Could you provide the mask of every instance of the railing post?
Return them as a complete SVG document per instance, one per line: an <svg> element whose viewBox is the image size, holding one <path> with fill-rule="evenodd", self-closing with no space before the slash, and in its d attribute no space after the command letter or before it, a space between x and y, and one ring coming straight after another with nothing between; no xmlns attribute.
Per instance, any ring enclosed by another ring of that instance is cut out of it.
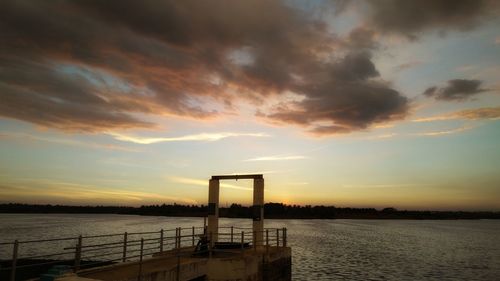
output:
<svg viewBox="0 0 500 281"><path fill-rule="evenodd" d="M82 236L81 234L78 238L78 241L75 250L74 270L74 272L77 272L79 270L80 266L81 259L82 243Z"/></svg>
<svg viewBox="0 0 500 281"><path fill-rule="evenodd" d="M164 236L164 232L163 227L160 231L160 243L159 247L160 253L163 252Z"/></svg>
<svg viewBox="0 0 500 281"><path fill-rule="evenodd" d="M276 229L276 237L277 247L279 247L279 240L280 242L279 237L279 229Z"/></svg>
<svg viewBox="0 0 500 281"><path fill-rule="evenodd" d="M266 237L266 250L268 253L269 249L269 229L266 229L266 233L265 231Z"/></svg>
<svg viewBox="0 0 500 281"><path fill-rule="evenodd" d="M182 229L183 228L179 227L178 243L178 247L181 248L182 231Z"/></svg>
<svg viewBox="0 0 500 281"><path fill-rule="evenodd" d="M233 226L231 226L231 235L230 242L233 243Z"/></svg>
<svg viewBox="0 0 500 281"><path fill-rule="evenodd" d="M208 242L209 246L208 244L209 248L209 258L213 257L212 256L213 240L212 242L213 237L213 233L211 231L209 234L209 244Z"/></svg>
<svg viewBox="0 0 500 281"><path fill-rule="evenodd" d="M123 242L123 248L122 261L125 262L127 257L127 232L124 233Z"/></svg>
<svg viewBox="0 0 500 281"><path fill-rule="evenodd" d="M257 233L254 231L252 232L253 236L253 247L256 252L257 249L257 240L256 242L257 238Z"/></svg>
<svg viewBox="0 0 500 281"><path fill-rule="evenodd" d="M10 279L11 281L15 281L16 269L17 262L18 256L18 252L19 244L18 240L15 240L13 246L13 250L12 263Z"/></svg>
<svg viewBox="0 0 500 281"><path fill-rule="evenodd" d="M144 241L144 238L141 238L140 253L140 262L142 262L143 258Z"/></svg>
<svg viewBox="0 0 500 281"><path fill-rule="evenodd" d="M192 230L192 246L195 246L195 228L193 225Z"/></svg>
<svg viewBox="0 0 500 281"><path fill-rule="evenodd" d="M177 241L178 229L176 226L175 230L175 234L173 238L174 242L174 246L173 249L176 249L177 247Z"/></svg>
<svg viewBox="0 0 500 281"><path fill-rule="evenodd" d="M241 250L242 254L244 250L244 242L245 234L243 230L241 233Z"/></svg>
<svg viewBox="0 0 500 281"><path fill-rule="evenodd" d="M142 270L143 256L144 242L144 238L141 238L140 251L139 269L139 273L138 280L142 280Z"/></svg>
<svg viewBox="0 0 500 281"><path fill-rule="evenodd" d="M180 234L179 228L176 228L175 243L176 246L175 247L176 249L180 248L179 242L179 238Z"/></svg>
<svg viewBox="0 0 500 281"><path fill-rule="evenodd" d="M177 239L178 233L178 229L176 226L175 230L174 241L174 249L177 249Z"/></svg>
<svg viewBox="0 0 500 281"><path fill-rule="evenodd" d="M283 247L286 247L287 245L287 229L285 228L283 228Z"/></svg>

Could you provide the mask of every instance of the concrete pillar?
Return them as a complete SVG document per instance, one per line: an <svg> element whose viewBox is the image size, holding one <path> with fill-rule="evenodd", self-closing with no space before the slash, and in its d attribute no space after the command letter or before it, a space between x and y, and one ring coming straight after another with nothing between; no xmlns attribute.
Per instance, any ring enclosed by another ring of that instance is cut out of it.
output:
<svg viewBox="0 0 500 281"><path fill-rule="evenodd" d="M258 246L263 244L264 217L264 178L254 178L253 199L253 230L255 234L256 244Z"/></svg>
<svg viewBox="0 0 500 281"><path fill-rule="evenodd" d="M211 179L209 182L208 210L208 216L207 235L212 235L211 239L212 246L217 240L218 227L219 209L219 180L215 179Z"/></svg>

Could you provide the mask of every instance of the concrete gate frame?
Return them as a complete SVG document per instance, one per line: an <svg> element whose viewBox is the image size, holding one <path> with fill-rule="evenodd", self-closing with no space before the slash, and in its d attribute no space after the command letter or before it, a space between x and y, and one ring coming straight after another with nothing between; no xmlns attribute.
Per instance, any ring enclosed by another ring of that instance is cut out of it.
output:
<svg viewBox="0 0 500 281"><path fill-rule="evenodd" d="M209 182L208 211L208 216L207 233L212 244L218 241L219 215L219 200L220 180L230 180L249 179L253 179L253 205L252 207L254 243L257 247L263 244L264 218L264 179L262 174L245 174L243 175L220 175L212 176Z"/></svg>

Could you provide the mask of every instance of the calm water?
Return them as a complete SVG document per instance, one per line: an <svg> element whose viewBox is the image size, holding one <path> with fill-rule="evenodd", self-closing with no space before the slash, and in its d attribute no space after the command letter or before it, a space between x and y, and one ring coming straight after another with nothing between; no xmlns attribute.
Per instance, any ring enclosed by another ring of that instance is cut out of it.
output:
<svg viewBox="0 0 500 281"><path fill-rule="evenodd" d="M288 240L293 252L293 280L500 280L500 221L446 221L354 220L266 220L266 227L288 227ZM202 226L203 220L199 218L176 218L115 215L51 215L0 214L0 242L68 236L129 232L153 231L178 227ZM251 220L231 219L221 219L221 226L251 226ZM0 258L10 255L10 250L0 247Z"/></svg>

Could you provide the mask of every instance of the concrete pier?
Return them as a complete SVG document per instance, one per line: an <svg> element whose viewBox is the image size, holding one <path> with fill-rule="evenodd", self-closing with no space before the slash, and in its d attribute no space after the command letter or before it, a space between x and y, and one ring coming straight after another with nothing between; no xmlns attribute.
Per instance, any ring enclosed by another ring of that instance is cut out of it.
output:
<svg viewBox="0 0 500 281"><path fill-rule="evenodd" d="M218 241L218 237L219 205L219 195L220 185L218 179L211 179L209 182L208 208L208 217L207 234L212 244Z"/></svg>
<svg viewBox="0 0 500 281"><path fill-rule="evenodd" d="M264 178L255 178L253 188L253 230L255 234L255 243L259 246L263 244L264 230Z"/></svg>
<svg viewBox="0 0 500 281"><path fill-rule="evenodd" d="M176 249L156 254L151 258L137 262L129 262L89 269L77 272L77 276L71 278L87 278L105 281L179 281L196 280L219 281L291 281L291 250L286 243L286 229L281 229L281 236L279 229L275 229L274 239L270 244L269 229L264 230L264 179L262 174L252 174L250 175L224 175L214 176L209 180L208 193L208 220L207 231L203 236L207 238L204 251L193 247L180 248L180 241ZM231 227L230 242L219 242L219 238L224 240L224 234L219 231L219 202L220 180L237 180L239 179L253 179L252 231L246 233L251 236L251 243L246 242L245 230L241 232L241 241L233 243L233 227ZM180 240L182 235L178 234Z"/></svg>
<svg viewBox="0 0 500 281"><path fill-rule="evenodd" d="M223 281L236 280L247 281L291 281L291 249L287 247L273 247L264 247L260 249L250 248L242 250L238 249L228 250L221 252L216 252L210 257L194 257L190 255L195 248L188 247L163 253L152 258L139 262L129 262L83 270L71 275L62 277L56 280L63 281L89 281L87 279L105 281L185 281L190 280Z"/></svg>
<svg viewBox="0 0 500 281"><path fill-rule="evenodd" d="M208 220L207 233L212 244L218 241L218 225L219 213L218 209L219 205L219 181L224 180L253 179L253 204L252 208L253 226L254 243L259 246L263 244L264 228L264 179L262 174L246 174L244 175L221 175L213 176L209 181L208 212Z"/></svg>
<svg viewBox="0 0 500 281"><path fill-rule="evenodd" d="M13 260L9 268L11 281L16 280L17 260L25 257L18 257L20 243L41 244L59 242L67 245L60 249L54 249L54 253L37 254L33 257L51 257L64 254L74 256L70 266L67 260L53 260L49 264L60 264L51 268L43 269L40 280L79 281L192 281L200 280L215 281L291 281L291 250L287 245L287 228L264 228L264 179L262 174L251 174L249 175L229 175L211 176L208 187L208 225L201 227L162 229L158 231L130 232L37 240L9 243L13 245ZM252 229L239 226L219 226L219 202L220 180L253 179ZM48 263L40 262L28 266L43 266ZM75 242L74 246L66 244Z"/></svg>

